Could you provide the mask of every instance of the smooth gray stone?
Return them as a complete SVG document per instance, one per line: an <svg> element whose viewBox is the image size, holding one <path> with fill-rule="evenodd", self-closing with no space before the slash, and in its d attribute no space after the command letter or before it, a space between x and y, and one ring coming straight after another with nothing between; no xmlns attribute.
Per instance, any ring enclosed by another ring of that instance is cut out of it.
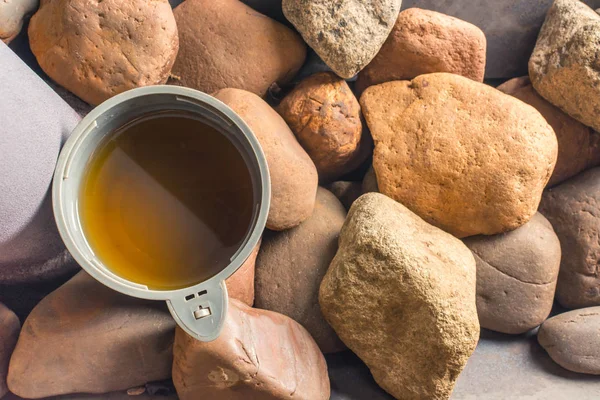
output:
<svg viewBox="0 0 600 400"><path fill-rule="evenodd" d="M473 356L469 360L463 372L459 378L451 400L503 400L510 399L549 400L595 399L600 398L600 377L577 374L566 370L554 363L537 342L533 333L517 336L510 336L483 330L482 336ZM393 400L393 398L377 387L368 370L357 357L347 352L327 357L332 386L332 400Z"/></svg>
<svg viewBox="0 0 600 400"><path fill-rule="evenodd" d="M433 10L459 18L474 24L483 30L487 39L487 57L486 78L510 78L529 74L527 65L536 42L539 31L553 0L403 0L402 9L414 7ZM600 0L583 0L594 9L600 7Z"/></svg>
<svg viewBox="0 0 600 400"><path fill-rule="evenodd" d="M0 98L0 284L21 283L58 276L73 268L57 230L52 212L50 191L53 173L61 146L80 119L79 115L70 107L34 72L4 44L0 42L0 87L2 91Z"/></svg>

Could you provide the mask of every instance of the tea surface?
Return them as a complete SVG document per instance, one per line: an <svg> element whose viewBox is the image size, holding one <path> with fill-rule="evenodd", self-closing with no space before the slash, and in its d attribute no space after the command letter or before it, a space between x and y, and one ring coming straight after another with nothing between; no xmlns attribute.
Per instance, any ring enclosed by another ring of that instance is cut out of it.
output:
<svg viewBox="0 0 600 400"><path fill-rule="evenodd" d="M250 174L246 164L238 150L222 133L203 123L183 115L166 115L156 118L142 120L125 127L102 145L92 157L85 173L79 204L79 212L85 235L96 256L117 275L156 290L171 290L190 286L210 278L227 266L248 232L253 212L253 193Z"/></svg>

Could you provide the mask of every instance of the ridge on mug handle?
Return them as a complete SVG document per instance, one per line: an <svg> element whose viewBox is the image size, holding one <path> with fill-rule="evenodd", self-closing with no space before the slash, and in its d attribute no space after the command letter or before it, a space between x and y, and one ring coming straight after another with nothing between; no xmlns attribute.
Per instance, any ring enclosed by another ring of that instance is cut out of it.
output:
<svg viewBox="0 0 600 400"><path fill-rule="evenodd" d="M76 261L95 279L114 290L138 298L166 301L173 317L180 327L197 340L210 341L218 337L227 313L228 297L225 282L247 259L257 244L265 227L270 201L270 181L266 160L258 141L248 126L226 105L206 94L189 88L163 85L133 89L109 99L90 112L75 129L60 153L53 181L53 208L60 235ZM192 165L202 169L203 163L218 162L217 168L184 175ZM237 237L227 237L237 222ZM186 260L190 265L175 265L173 260ZM222 190L238 182L241 189ZM227 175L233 164L241 167ZM169 207L170 201L179 206L176 210ZM188 185L180 188L175 187L176 183ZM162 234L166 241L156 240Z"/></svg>

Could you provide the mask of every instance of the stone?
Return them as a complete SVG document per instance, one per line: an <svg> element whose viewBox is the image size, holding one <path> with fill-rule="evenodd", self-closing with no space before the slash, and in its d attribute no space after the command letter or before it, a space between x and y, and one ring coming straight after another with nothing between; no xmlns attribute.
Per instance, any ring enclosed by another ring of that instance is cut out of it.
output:
<svg viewBox="0 0 600 400"><path fill-rule="evenodd" d="M9 361L18 339L20 328L20 323L18 318L14 313L1 303L0 304L0 399L8 392L8 388L6 384L6 380L8 371Z"/></svg>
<svg viewBox="0 0 600 400"><path fill-rule="evenodd" d="M359 198L362 194L362 182L346 181L336 181L327 186L326 189L330 191L338 198L345 208L347 210L349 210L354 201Z"/></svg>
<svg viewBox="0 0 600 400"><path fill-rule="evenodd" d="M331 353L343 350L346 348L325 320L320 309L318 297L320 284L338 248L338 237L346 216L346 211L338 199L331 192L319 187L314 212L310 218L297 227L283 232L266 232L263 246L257 260L256 281L256 307L276 312L288 316L301 324L313 337L323 353Z"/></svg>
<svg viewBox="0 0 600 400"><path fill-rule="evenodd" d="M340 1L322 0L283 0L282 4L284 15L298 30L306 42L336 74L343 78L351 78L366 66L375 56L387 38L394 25L400 11L402 0L375 0L367 2L359 0L344 0Z"/></svg>
<svg viewBox="0 0 600 400"><path fill-rule="evenodd" d="M213 342L202 342L194 339L181 330L177 329L174 348L173 380L180 400L195 400L201 398L220 400L244 400L248 399L261 400L293 399L302 400L329 400L330 390L326 362L318 347L307 331L299 324L287 317L273 312L250 308L239 301L233 300L229 304L228 314L221 335Z"/></svg>
<svg viewBox="0 0 600 400"><path fill-rule="evenodd" d="M496 88L501 91L513 96L536 108L552 127L557 137L558 145L558 157L555 169L547 186L553 186L566 180L589 168L600 165L600 134L592 129L575 120L547 101L538 94L531 84L529 77L513 78Z"/></svg>
<svg viewBox="0 0 600 400"><path fill-rule="evenodd" d="M329 182L335 180L352 171L365 161L370 154L371 144L367 134L363 135L363 126L360 107L358 101L346 82L331 72L324 72L315 74L304 80L290 93L281 102L277 110L289 126L302 146L314 162L322 182Z"/></svg>
<svg viewBox="0 0 600 400"><path fill-rule="evenodd" d="M403 0L403 9L414 7L433 10L445 14L467 21L482 29L487 39L487 51L486 78L511 78L527 74L527 63L535 45L538 34L553 0L518 0L484 1L460 0L447 1L433 0ZM583 2L596 7L600 7L600 0L586 0Z"/></svg>
<svg viewBox="0 0 600 400"><path fill-rule="evenodd" d="M567 312L548 319L541 327L538 333L538 341L554 361L565 369L579 373L600 375L600 307L590 307Z"/></svg>
<svg viewBox="0 0 600 400"><path fill-rule="evenodd" d="M552 129L540 113L532 107L493 88L461 76L445 73L420 75L412 81L395 81L369 87L361 97L361 106L375 143L373 163L380 192L403 204L428 222L460 238L479 234L490 235L513 230L526 223L536 212L543 191L554 169L557 156L557 139Z"/></svg>
<svg viewBox="0 0 600 400"><path fill-rule="evenodd" d="M229 297L237 299L249 306L253 306L255 295L255 271L256 259L261 245L260 241L248 258L237 271L226 280L226 284Z"/></svg>
<svg viewBox="0 0 600 400"><path fill-rule="evenodd" d="M306 46L298 34L287 27L255 11L238 0L187 0L175 9L175 17L179 31L180 43L180 50L172 72L173 83L193 88L210 94L221 89L230 88L243 89L264 96L269 88L275 83L280 85L291 81L302 65L306 56Z"/></svg>
<svg viewBox="0 0 600 400"><path fill-rule="evenodd" d="M446 72L461 75L477 81L482 82L484 77L486 58L486 39L484 34L478 27L462 20L433 11L416 8L410 8L400 13L393 29L386 41L377 55L359 74L356 85L357 91L361 92L369 86L395 80L409 80L423 74L438 72Z"/></svg>
<svg viewBox="0 0 600 400"><path fill-rule="evenodd" d="M240 116L249 126L257 137L265 154L269 168L271 180L271 205L267 222L267 229L279 231L295 227L311 216L313 210L318 184L318 176L316 168L308 155L300 145L283 119L268 104L255 94L240 89L224 89L217 92L214 96L237 112Z"/></svg>
<svg viewBox="0 0 600 400"><path fill-rule="evenodd" d="M16 395L27 398L40 398L75 393L103 393L128 389L153 381L167 379L171 376L172 352L175 324L163 302L142 300L124 295L112 290L91 278L87 273L81 272L39 303L24 323L19 340L10 362L8 377L8 388Z"/></svg>
<svg viewBox="0 0 600 400"><path fill-rule="evenodd" d="M0 99L0 147L1 151L0 166L0 285L12 284L19 285L51 279L73 272L79 268L68 255L57 230L52 210L51 185L57 158L62 145L81 118L22 61L4 43L0 43L0 85L2 92Z"/></svg>
<svg viewBox="0 0 600 400"><path fill-rule="evenodd" d="M35 10L38 6L39 0L9 0L0 2L0 40L7 44L11 42L20 32L22 28L25 16Z"/></svg>
<svg viewBox="0 0 600 400"><path fill-rule="evenodd" d="M364 194L374 192L378 193L379 191L375 169L371 166L368 170L363 179L362 186L362 193Z"/></svg>
<svg viewBox="0 0 600 400"><path fill-rule="evenodd" d="M59 84L94 106L113 96L133 88L166 83L178 50L178 33L172 10L167 0L157 0L150 2L143 0L135 0L124 2L113 0L90 2L86 0L44 0L37 13L32 17L29 27L29 37L31 49L44 72Z"/></svg>
<svg viewBox="0 0 600 400"><path fill-rule="evenodd" d="M548 13L529 63L529 73L533 86L540 95L580 122L600 131L600 70L597 57L597 44L600 40L600 15L579 0L555 0Z"/></svg>
<svg viewBox="0 0 600 400"><path fill-rule="evenodd" d="M472 254L461 241L427 223L402 205L381 194L369 193L358 199L352 207L340 235L339 249L324 278L320 290L320 304L324 315L346 345L366 363L378 384L396 398L448 399L456 380L476 346L479 338L479 326L476 307L476 268Z"/></svg>
<svg viewBox="0 0 600 400"><path fill-rule="evenodd" d="M600 244L597 239L600 234L600 168L593 168L551 189L545 191L540 206L540 211L551 223L561 243L562 257L556 292L556 299L564 308L580 308L600 305L600 277L597 273L597 259L596 254L600 254Z"/></svg>
<svg viewBox="0 0 600 400"><path fill-rule="evenodd" d="M473 253L477 268L477 310L481 327L499 332L510 334L522 334L538 326L547 319L552 309L559 270L561 257L560 242L549 221L537 212L529 222L513 231L493 236L476 236L465 239L464 242Z"/></svg>

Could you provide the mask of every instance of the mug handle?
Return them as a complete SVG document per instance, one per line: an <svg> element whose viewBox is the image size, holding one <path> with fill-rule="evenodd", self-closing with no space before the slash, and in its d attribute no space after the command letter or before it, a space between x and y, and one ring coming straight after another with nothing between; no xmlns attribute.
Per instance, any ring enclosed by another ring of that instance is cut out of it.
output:
<svg viewBox="0 0 600 400"><path fill-rule="evenodd" d="M208 342L215 340L219 335L222 330L228 307L228 295L225 281L221 281L219 284L213 285L208 284L195 289L195 291L184 295L180 295L167 300L168 307L171 314L179 326L189 335L201 341Z"/></svg>

